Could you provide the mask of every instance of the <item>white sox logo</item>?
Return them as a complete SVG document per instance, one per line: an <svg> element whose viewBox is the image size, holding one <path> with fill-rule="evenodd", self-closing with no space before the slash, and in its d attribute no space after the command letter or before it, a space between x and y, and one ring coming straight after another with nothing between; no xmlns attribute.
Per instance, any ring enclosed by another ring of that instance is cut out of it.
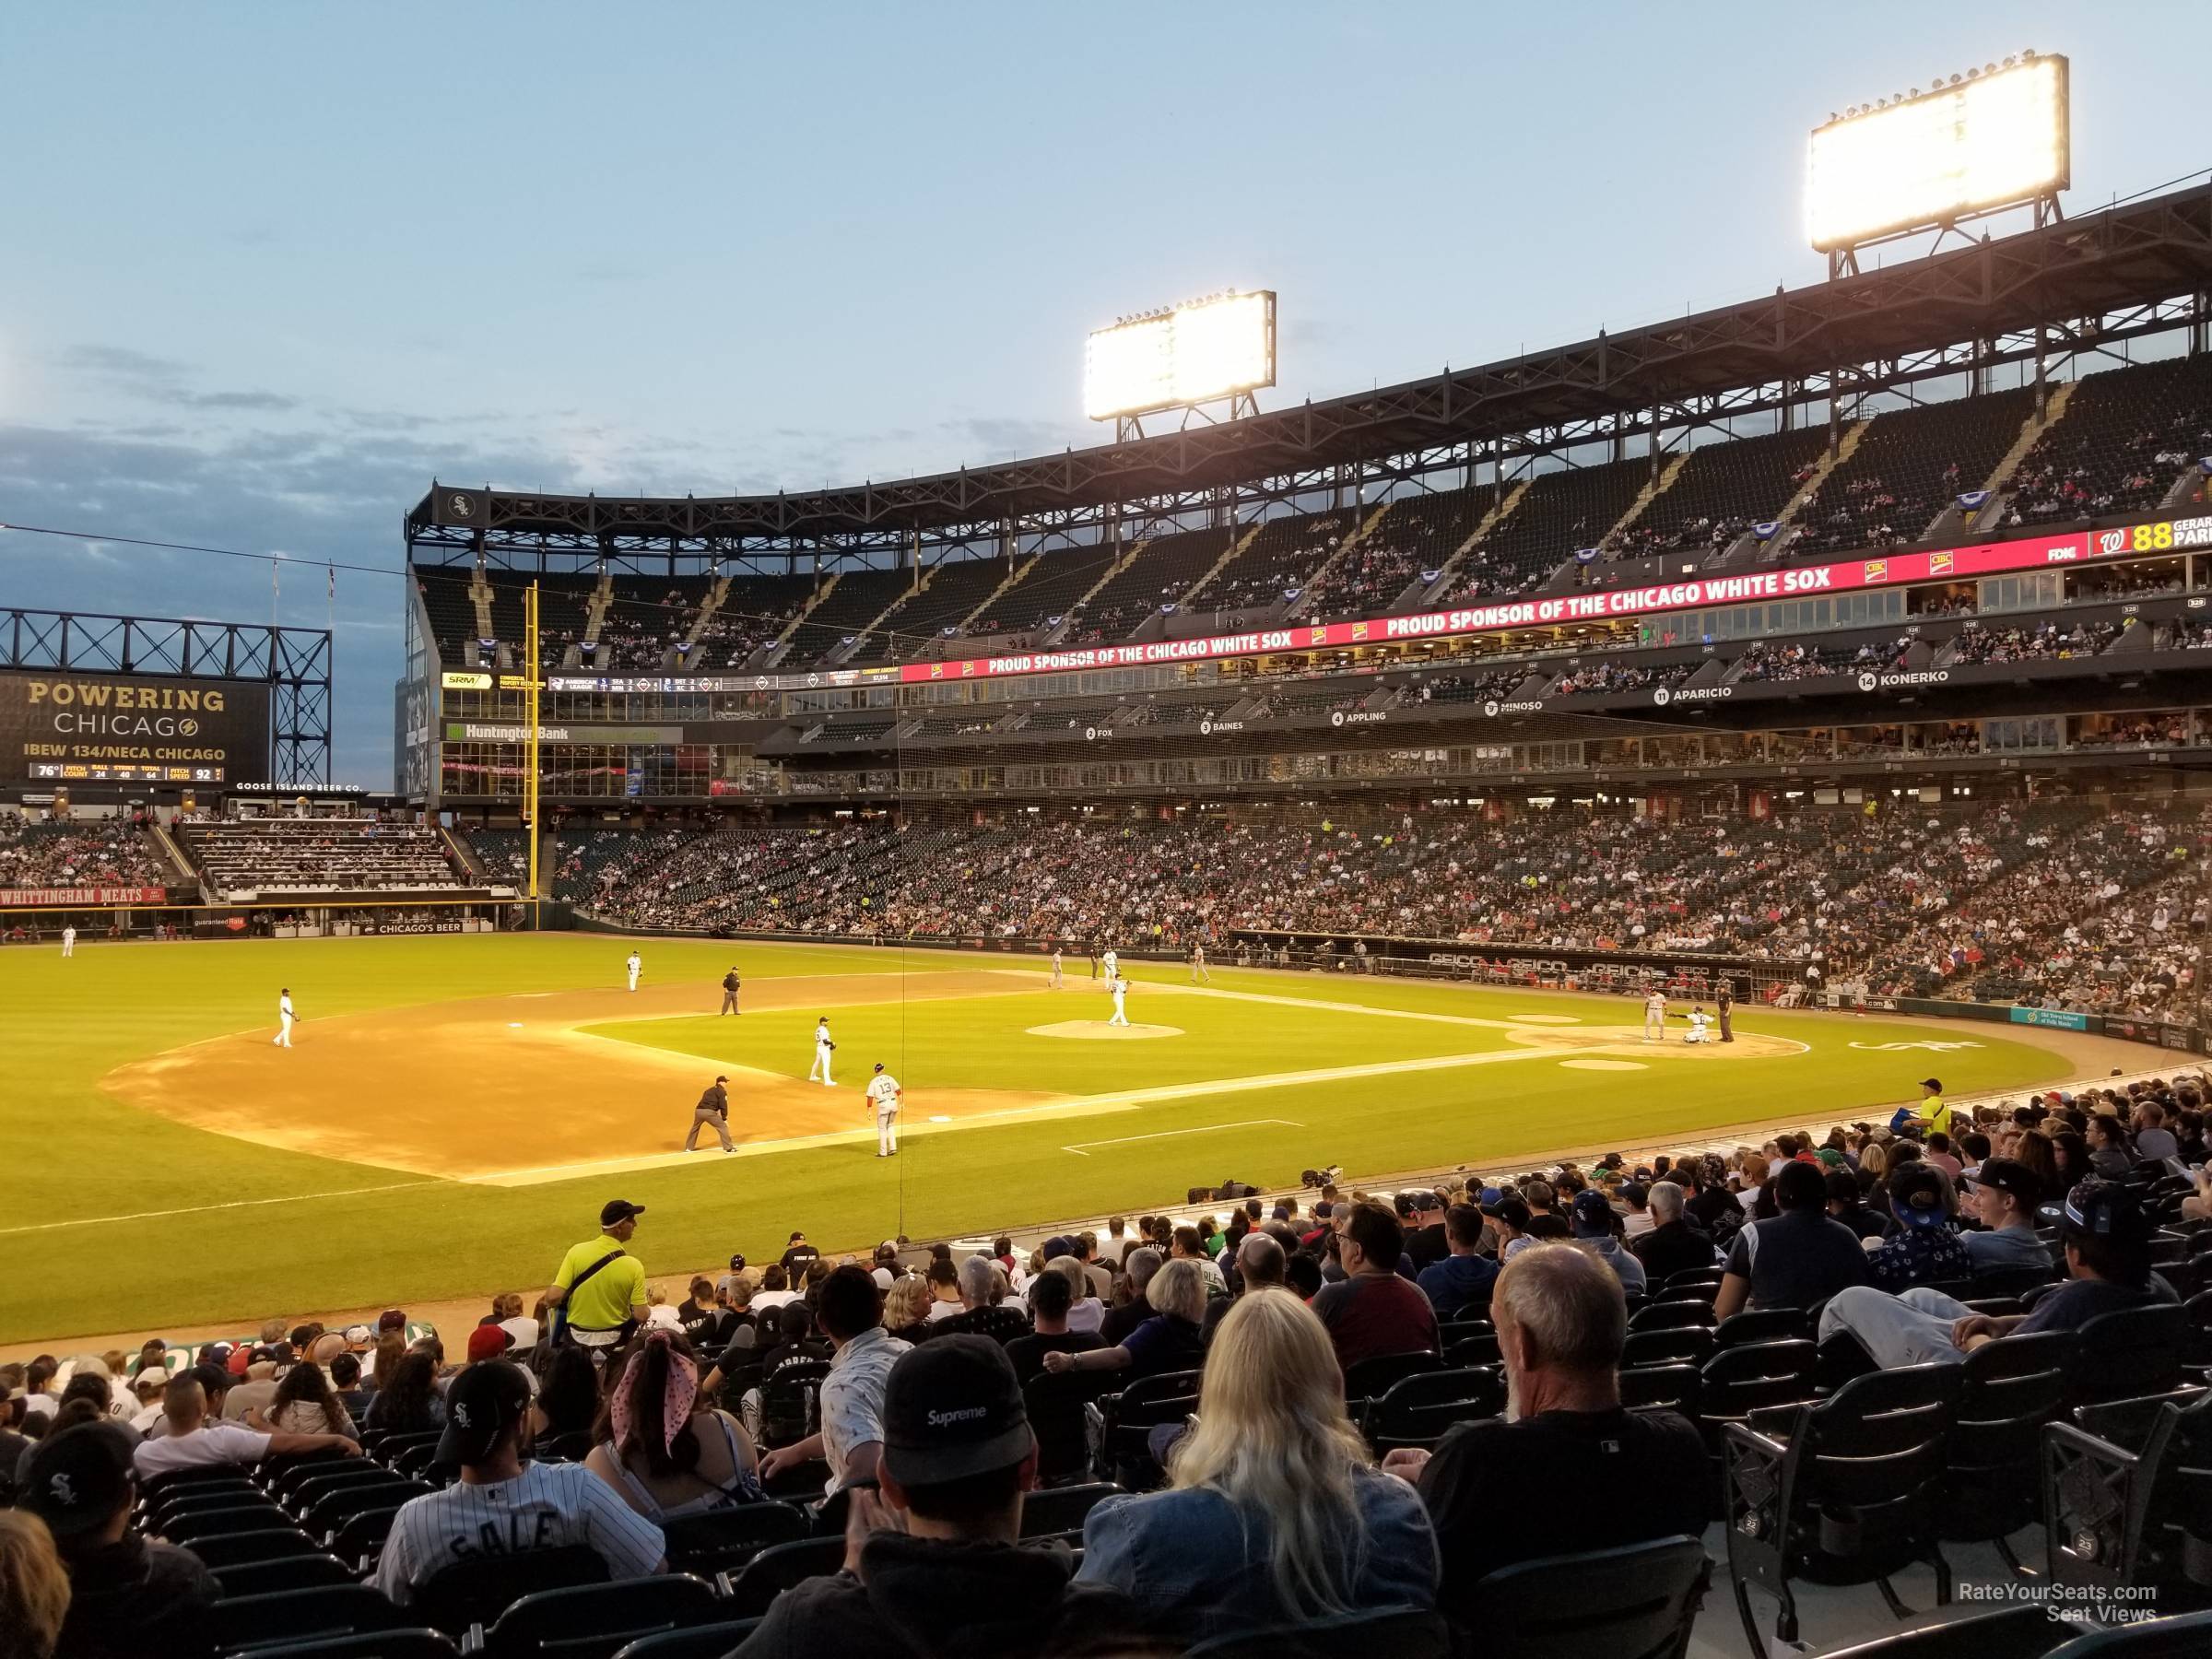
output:
<svg viewBox="0 0 2212 1659"><path fill-rule="evenodd" d="M465 494L456 493L449 498L449 512L456 518L467 518L474 516L475 507L473 498Z"/></svg>
<svg viewBox="0 0 2212 1659"><path fill-rule="evenodd" d="M1848 1042L1847 1047L1855 1050L1873 1052L1901 1052L1920 1050L1935 1053L1945 1053L1981 1048L1985 1045L1969 1041L1921 1040L1878 1043Z"/></svg>

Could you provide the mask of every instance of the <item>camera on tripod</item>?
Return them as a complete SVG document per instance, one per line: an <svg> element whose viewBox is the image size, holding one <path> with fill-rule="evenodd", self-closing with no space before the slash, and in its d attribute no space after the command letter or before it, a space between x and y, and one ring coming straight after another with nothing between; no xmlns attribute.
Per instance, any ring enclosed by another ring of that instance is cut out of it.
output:
<svg viewBox="0 0 2212 1659"><path fill-rule="evenodd" d="M1332 1164L1320 1169L1307 1169L1300 1172L1300 1183L1304 1188L1316 1189L1338 1182L1343 1175L1342 1166Z"/></svg>

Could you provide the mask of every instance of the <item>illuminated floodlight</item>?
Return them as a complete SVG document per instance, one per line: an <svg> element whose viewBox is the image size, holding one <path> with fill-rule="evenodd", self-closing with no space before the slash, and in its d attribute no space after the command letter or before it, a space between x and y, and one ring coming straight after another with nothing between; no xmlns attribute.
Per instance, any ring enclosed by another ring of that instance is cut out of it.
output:
<svg viewBox="0 0 2212 1659"><path fill-rule="evenodd" d="M1808 151L1807 228L1813 248L1830 253L1898 233L1953 224L1960 217L2043 199L2071 183L2067 58L2029 55L2017 65L1951 81L1924 95L1859 110L1811 131Z"/></svg>
<svg viewBox="0 0 2212 1659"><path fill-rule="evenodd" d="M1088 335L1086 352L1085 408L1089 418L1101 420L1199 404L1276 384L1275 292L1265 290L1216 297L1123 322Z"/></svg>

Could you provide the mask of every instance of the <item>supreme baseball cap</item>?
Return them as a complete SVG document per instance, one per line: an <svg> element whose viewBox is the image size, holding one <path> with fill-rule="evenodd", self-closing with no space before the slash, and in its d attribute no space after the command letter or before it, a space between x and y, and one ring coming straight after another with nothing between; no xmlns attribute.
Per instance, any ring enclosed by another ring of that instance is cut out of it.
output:
<svg viewBox="0 0 2212 1659"><path fill-rule="evenodd" d="M604 1206L599 1214L602 1229L609 1228L643 1214L646 1206L623 1200L618 1199L609 1201Z"/></svg>
<svg viewBox="0 0 2212 1659"><path fill-rule="evenodd" d="M937 1485L1018 1465L1032 1453L1035 1442L1027 1420L1020 1384L998 1343L982 1336L957 1335L929 1341L900 1357L892 1368L885 1390L882 1411L884 1466L902 1485Z"/></svg>
<svg viewBox="0 0 2212 1659"><path fill-rule="evenodd" d="M506 1430L519 1420L529 1404L529 1382L520 1368L501 1359L471 1365L453 1378L446 1392L447 1424L438 1444L435 1462L472 1466L486 1461Z"/></svg>
<svg viewBox="0 0 2212 1659"><path fill-rule="evenodd" d="M115 1423L97 1422L77 1425L49 1436L33 1447L17 1500L19 1506L39 1516L56 1538L77 1535L105 1523L127 1499L133 1482L133 1449L129 1433Z"/></svg>

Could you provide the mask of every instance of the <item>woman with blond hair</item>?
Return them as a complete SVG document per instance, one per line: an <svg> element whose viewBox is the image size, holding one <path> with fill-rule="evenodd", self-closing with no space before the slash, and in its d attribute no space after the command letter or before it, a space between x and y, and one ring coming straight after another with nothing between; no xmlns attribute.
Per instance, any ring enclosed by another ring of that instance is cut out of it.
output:
<svg viewBox="0 0 2212 1659"><path fill-rule="evenodd" d="M70 1583L44 1522L24 1510L0 1510L0 1659L48 1659L54 1653L71 1598Z"/></svg>
<svg viewBox="0 0 2212 1659"><path fill-rule="evenodd" d="M1060 1352L1044 1355L1044 1369L1056 1374L1071 1371L1124 1371L1133 1379L1195 1369L1204 1363L1206 1352L1201 1329L1206 1300L1206 1282L1196 1260L1181 1256L1163 1264L1147 1284L1144 1295L1152 1313L1127 1335L1118 1346L1082 1352Z"/></svg>
<svg viewBox="0 0 2212 1659"><path fill-rule="evenodd" d="M1167 1490L1108 1499L1089 1512L1078 1581L1118 1588L1136 1604L1147 1621L1190 1641L1227 1631L1384 1606L1433 1606L1439 1570L1435 1535L1417 1493L1372 1467L1371 1453L1347 1417L1335 1350L1321 1320L1295 1295L1258 1289L1239 1300L1217 1328L1202 1379L1198 1414L1170 1456Z"/></svg>
<svg viewBox="0 0 2212 1659"><path fill-rule="evenodd" d="M907 1274L895 1280L886 1294L882 1324L891 1335L911 1342L920 1341L925 1334L934 1294L928 1280L920 1275Z"/></svg>

